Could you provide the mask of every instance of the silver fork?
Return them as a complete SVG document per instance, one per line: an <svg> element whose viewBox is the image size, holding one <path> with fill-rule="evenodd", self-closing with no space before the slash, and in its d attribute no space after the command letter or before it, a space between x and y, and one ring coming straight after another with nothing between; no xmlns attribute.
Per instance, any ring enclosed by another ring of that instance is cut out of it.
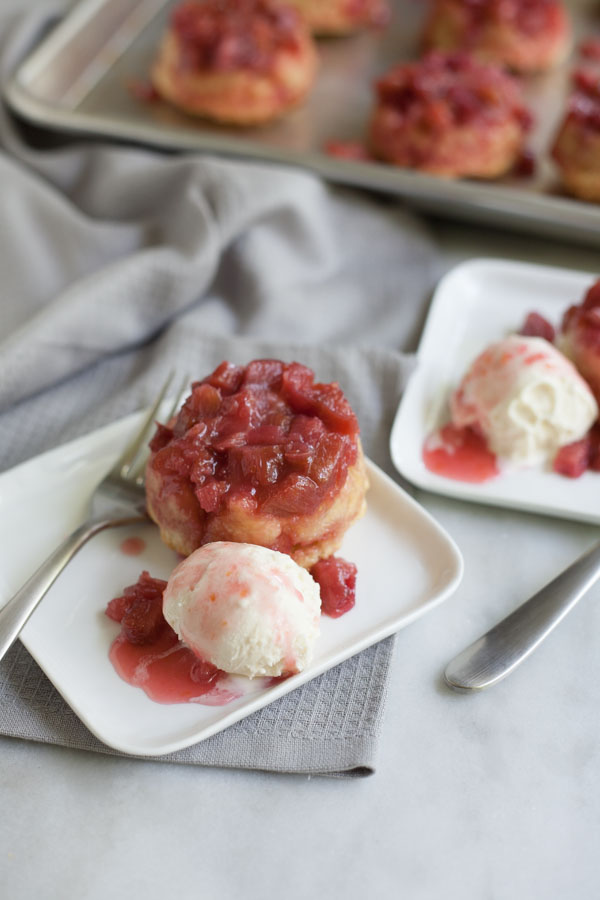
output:
<svg viewBox="0 0 600 900"><path fill-rule="evenodd" d="M125 449L113 468L96 487L91 497L90 514L87 520L65 539L0 611L0 660L18 636L28 619L66 565L86 542L97 533L107 528L140 521L147 518L144 487L144 467L148 454L146 448L149 432L173 380L175 374L171 371L137 433ZM177 409L189 380L186 376L167 417L167 422Z"/></svg>

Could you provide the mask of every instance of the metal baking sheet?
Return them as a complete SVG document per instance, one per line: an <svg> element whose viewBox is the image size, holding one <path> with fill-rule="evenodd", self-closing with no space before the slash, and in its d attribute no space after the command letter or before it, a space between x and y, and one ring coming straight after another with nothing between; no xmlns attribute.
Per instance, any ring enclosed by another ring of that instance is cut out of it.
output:
<svg viewBox="0 0 600 900"><path fill-rule="evenodd" d="M147 82L152 60L174 0L82 0L19 67L6 87L6 99L13 110L27 120L46 128L188 152L199 151L299 165L317 172L331 180L400 196L413 205L440 215L516 229L531 234L540 234L600 246L600 206L563 197L547 150L563 112L573 59L549 74L525 80L525 96L537 119L529 144L539 160L534 178L507 178L494 182L443 179L378 163L341 160L328 156L323 149L328 141L362 139L373 103L373 81L395 62L417 56L425 3L414 0L395 0L393 24L382 33L372 32L319 42L321 63L316 86L306 104L266 128L238 129L216 126L181 114L164 103L143 103L130 88L131 83ZM600 17L594 0L574 0L570 3L577 39L600 32Z"/></svg>

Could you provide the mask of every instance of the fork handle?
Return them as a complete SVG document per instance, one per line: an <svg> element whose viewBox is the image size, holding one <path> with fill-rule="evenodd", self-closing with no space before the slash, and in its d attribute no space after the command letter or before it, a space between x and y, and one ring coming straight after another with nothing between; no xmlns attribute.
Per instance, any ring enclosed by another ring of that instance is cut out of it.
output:
<svg viewBox="0 0 600 900"><path fill-rule="evenodd" d="M450 662L445 671L445 681L451 688L461 691L481 690L498 682L512 671L542 642L600 577L600 543L595 545L541 590Z"/></svg>
<svg viewBox="0 0 600 900"><path fill-rule="evenodd" d="M19 590L13 596L0 611L0 658L1 660L16 639L29 618L61 572L82 546L93 536L106 528L138 521L143 517L139 516L123 518L108 518L104 517L89 520L79 527L62 542Z"/></svg>

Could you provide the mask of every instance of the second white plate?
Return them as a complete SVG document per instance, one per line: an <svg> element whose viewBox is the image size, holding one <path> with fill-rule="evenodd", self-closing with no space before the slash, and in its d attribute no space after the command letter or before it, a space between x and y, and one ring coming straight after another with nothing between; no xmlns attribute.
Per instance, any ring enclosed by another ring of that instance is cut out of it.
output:
<svg viewBox="0 0 600 900"><path fill-rule="evenodd" d="M506 261L480 259L460 264L442 279L435 294L418 352L418 366L410 381L399 408L391 434L391 453L394 464L400 473L419 488L474 502L493 504L600 524L600 473L590 472L575 480L555 474L548 468L538 467L503 473L495 479L479 484L456 481L433 473L425 467L422 456L423 443L429 434L449 419L448 403L450 395L473 360L487 345L519 329L528 313L536 310L558 326L568 305L581 302L584 292L598 276L588 273Z"/></svg>

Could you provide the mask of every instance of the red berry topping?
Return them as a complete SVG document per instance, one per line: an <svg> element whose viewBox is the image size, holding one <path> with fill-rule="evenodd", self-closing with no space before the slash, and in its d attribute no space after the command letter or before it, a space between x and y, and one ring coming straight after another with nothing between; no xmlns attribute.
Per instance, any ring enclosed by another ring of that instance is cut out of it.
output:
<svg viewBox="0 0 600 900"><path fill-rule="evenodd" d="M597 65L592 68L578 68L573 75L574 90L568 101L567 111L569 119L593 131L600 130L600 76L597 70Z"/></svg>
<svg viewBox="0 0 600 900"><path fill-rule="evenodd" d="M173 433L172 429L156 421L156 431L152 439L149 444L149 447L152 452L156 452L166 446L173 438Z"/></svg>
<svg viewBox="0 0 600 900"><path fill-rule="evenodd" d="M221 390L221 395L225 396L235 392L239 389L244 373L244 369L231 363L223 361L208 378L204 379L205 382Z"/></svg>
<svg viewBox="0 0 600 900"><path fill-rule="evenodd" d="M600 61L600 39L596 38L590 38L582 41L578 49L581 57L587 59Z"/></svg>
<svg viewBox="0 0 600 900"><path fill-rule="evenodd" d="M551 343L555 340L555 329L551 323L537 312L530 312L527 316L519 334L530 337L539 337L544 339Z"/></svg>
<svg viewBox="0 0 600 900"><path fill-rule="evenodd" d="M569 307L563 316L562 327L563 332L576 332L578 341L587 346L594 348L596 352L600 353L600 278L588 290L581 304Z"/></svg>
<svg viewBox="0 0 600 900"><path fill-rule="evenodd" d="M590 461L591 443L590 436L586 437L576 442L563 446L558 452L554 460L553 469L557 473L570 478L579 478L587 469Z"/></svg>
<svg viewBox="0 0 600 900"><path fill-rule="evenodd" d="M513 174L517 177L528 178L533 176L536 172L537 164L535 153L531 149L526 149L522 151L513 168Z"/></svg>
<svg viewBox="0 0 600 900"><path fill-rule="evenodd" d="M590 442L590 447L589 468L594 471L600 471L600 423L596 423L592 428L589 434Z"/></svg>
<svg viewBox="0 0 600 900"><path fill-rule="evenodd" d="M106 610L106 615L116 621L120 621L124 637L132 644L146 644L152 642L164 628L169 628L162 614L162 597L167 581L152 578L146 570L140 576L136 584L126 587L122 595L110 601Z"/></svg>
<svg viewBox="0 0 600 900"><path fill-rule="evenodd" d="M296 50L299 45L299 33L303 33L300 16L295 9L269 0L186 0L174 9L172 16L172 27L180 43L182 51L182 66L188 69L223 71L246 69L257 71L269 71L277 52L281 50Z"/></svg>
<svg viewBox="0 0 600 900"><path fill-rule="evenodd" d="M323 613L331 617L337 618L352 609L355 604L355 592L357 569L355 565L339 557L330 557L316 563L309 572L319 585L321 596L321 608Z"/></svg>
<svg viewBox="0 0 600 900"><path fill-rule="evenodd" d="M195 383L171 428L159 427L152 441L151 470L160 476L161 497L177 495L179 503L197 503L197 515L218 513L224 506L234 504L276 515L300 515L312 512L344 485L348 468L356 462L358 454L358 423L349 403L337 383L316 383L313 372L304 365L266 359L252 361L245 368L223 363L203 381Z"/></svg>
<svg viewBox="0 0 600 900"><path fill-rule="evenodd" d="M600 307L600 278L589 288L585 295L583 303L584 308L589 309Z"/></svg>
<svg viewBox="0 0 600 900"><path fill-rule="evenodd" d="M474 122L503 122L515 117L526 131L531 126L531 114L524 108L518 83L499 67L481 63L466 53L443 53L433 52L416 62L400 64L389 71L375 86L381 103L395 111L401 121L414 123L415 127L428 128L434 131L444 131L457 125L466 126Z"/></svg>
<svg viewBox="0 0 600 900"><path fill-rule="evenodd" d="M112 620L120 623L122 620L127 608L131 601L131 599L125 596L120 596L112 599L108 604L104 613Z"/></svg>
<svg viewBox="0 0 600 900"><path fill-rule="evenodd" d="M471 17L470 26L475 29L489 23L499 28L504 25L508 25L524 34L539 35L554 25L559 15L556 0L463 0L464 7L469 11Z"/></svg>

